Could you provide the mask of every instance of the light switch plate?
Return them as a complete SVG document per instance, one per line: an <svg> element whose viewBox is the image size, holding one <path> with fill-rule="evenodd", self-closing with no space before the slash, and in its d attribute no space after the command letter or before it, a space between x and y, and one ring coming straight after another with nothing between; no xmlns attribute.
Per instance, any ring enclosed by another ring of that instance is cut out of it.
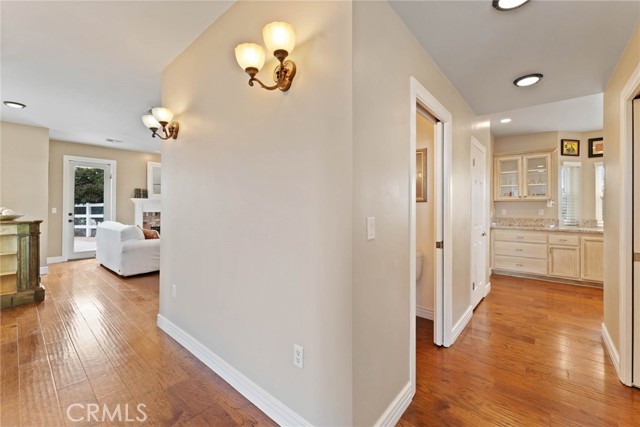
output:
<svg viewBox="0 0 640 427"><path fill-rule="evenodd" d="M505 209L501 209L501 215L505 215L507 214L507 210Z"/></svg>
<svg viewBox="0 0 640 427"><path fill-rule="evenodd" d="M53 207L52 209L51 207L51 212L52 214L56 214L57 212L57 208Z"/></svg>
<svg viewBox="0 0 640 427"><path fill-rule="evenodd" d="M376 231L375 221L375 217L367 217L366 221L367 227L367 240L371 240L375 239Z"/></svg>
<svg viewBox="0 0 640 427"><path fill-rule="evenodd" d="M543 209L539 209L538 211L538 215L540 216L544 216L545 212L545 210Z"/></svg>

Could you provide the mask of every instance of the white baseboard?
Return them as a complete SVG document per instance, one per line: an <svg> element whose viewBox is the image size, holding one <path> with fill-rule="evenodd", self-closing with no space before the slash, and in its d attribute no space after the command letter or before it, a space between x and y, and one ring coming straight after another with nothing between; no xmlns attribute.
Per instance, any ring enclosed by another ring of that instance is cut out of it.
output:
<svg viewBox="0 0 640 427"><path fill-rule="evenodd" d="M620 378L620 359L619 354L614 344L606 326L603 322L602 324L602 330L601 335L606 348L613 365L619 378Z"/></svg>
<svg viewBox="0 0 640 427"><path fill-rule="evenodd" d="M485 287L485 292L484 297L486 297L491 291L491 282L488 282Z"/></svg>
<svg viewBox="0 0 640 427"><path fill-rule="evenodd" d="M416 315L419 317L424 318L430 320L434 320L434 314L433 309L424 308L424 307L417 306L416 309Z"/></svg>
<svg viewBox="0 0 640 427"><path fill-rule="evenodd" d="M384 412L380 418L375 422L374 426L379 427L384 427L388 426L391 427L395 426L411 402L415 393L415 389L409 381L403 388L390 405Z"/></svg>
<svg viewBox="0 0 640 427"><path fill-rule="evenodd" d="M469 306L463 315L454 326L452 330L451 339L450 346L455 342L466 326L471 319L473 314L473 307Z"/></svg>
<svg viewBox="0 0 640 427"><path fill-rule="evenodd" d="M307 421L259 386L189 334L162 315L158 314L157 321L158 327L164 331L178 342L213 371L217 374L279 425L284 426L311 426L312 424Z"/></svg>
<svg viewBox="0 0 640 427"><path fill-rule="evenodd" d="M65 262L68 260L62 256L57 256L55 257L51 257L47 258L47 262L48 264L52 264Z"/></svg>
<svg viewBox="0 0 640 427"><path fill-rule="evenodd" d="M47 275L48 273L48 267L40 267L40 275Z"/></svg>

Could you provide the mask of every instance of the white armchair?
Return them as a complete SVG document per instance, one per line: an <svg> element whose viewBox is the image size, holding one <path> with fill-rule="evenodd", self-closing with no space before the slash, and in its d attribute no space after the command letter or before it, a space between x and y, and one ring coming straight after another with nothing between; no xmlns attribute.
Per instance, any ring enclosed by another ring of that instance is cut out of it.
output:
<svg viewBox="0 0 640 427"><path fill-rule="evenodd" d="M145 239L143 232L140 228L134 225L127 225L112 221L105 221L98 225L96 235L96 260L105 267L122 276L128 276L158 271L160 266L160 239Z"/></svg>

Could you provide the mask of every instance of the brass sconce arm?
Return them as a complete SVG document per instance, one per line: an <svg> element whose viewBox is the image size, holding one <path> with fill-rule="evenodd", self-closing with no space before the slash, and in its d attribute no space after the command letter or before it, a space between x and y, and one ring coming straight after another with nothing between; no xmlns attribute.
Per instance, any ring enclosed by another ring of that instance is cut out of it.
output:
<svg viewBox="0 0 640 427"><path fill-rule="evenodd" d="M149 128L152 132L152 138L158 137L162 140L177 139L178 134L179 130L179 125L177 122L173 122L167 127L167 122L159 122L162 126L162 133L164 133L164 136L158 132L159 128Z"/></svg>
<svg viewBox="0 0 640 427"><path fill-rule="evenodd" d="M296 74L296 66L294 62L290 60L285 60L286 56L286 52L284 52L284 56L278 56L280 63L275 69L273 77L275 82L274 86L267 86L260 80L256 76L258 72L257 68L250 67L245 70L250 75L249 86L253 87L255 82L259 84L264 89L272 91L273 90L278 89L284 92L289 89Z"/></svg>

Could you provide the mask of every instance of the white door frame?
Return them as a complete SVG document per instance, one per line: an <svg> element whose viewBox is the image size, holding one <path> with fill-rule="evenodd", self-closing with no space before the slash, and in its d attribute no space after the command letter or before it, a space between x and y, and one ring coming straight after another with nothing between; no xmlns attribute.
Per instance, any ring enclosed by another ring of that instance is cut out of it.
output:
<svg viewBox="0 0 640 427"><path fill-rule="evenodd" d="M620 226L619 241L619 339L619 355L615 355L615 349L610 349L610 355L617 369L620 380L626 385L632 385L632 352L633 332L632 293L632 272L633 264L631 255L633 251L632 244L633 240L632 209L633 186L632 129L633 124L632 103L633 99L640 91L640 65L638 65L628 80L621 93L620 100L620 172L621 176L620 189L620 205L619 222ZM603 322L603 337L609 335Z"/></svg>
<svg viewBox="0 0 640 427"><path fill-rule="evenodd" d="M413 77L410 77L410 110L409 179L410 183L409 252L409 280L410 294L409 305L410 343L409 350L410 382L413 393L415 393L416 381L416 220L416 204L415 199L416 183L415 179L416 169L415 153L416 149L417 104L419 104L442 123L436 125L436 134L440 133L434 142L435 154L434 160L436 241L444 242L444 249L436 249L436 259L442 259L442 270L436 269L435 297L434 304L434 342L438 345L450 346L452 342L452 256L451 181L450 177L452 153L452 114Z"/></svg>
<svg viewBox="0 0 640 427"><path fill-rule="evenodd" d="M471 138L471 145L479 150L484 155L484 169L485 169L483 185L484 195L484 205L482 209L484 212L484 230L485 234L484 251L484 259L479 260L483 265L483 283L482 296L478 302L472 301L473 309L487 295L489 290L488 276L489 229L489 221L488 216L489 204L489 190L488 183L489 172L487 166L487 148L479 142L473 135ZM470 203L471 209L474 209L473 202L473 188L471 186ZM474 256L473 243L473 238L470 239L470 252L472 257ZM473 213L470 220L471 225L471 229L473 232ZM470 185L472 186L473 182L473 177L472 175ZM472 281L475 274L472 270ZM473 297L473 288L470 293ZM470 156L470 160L472 161L474 157ZM474 164L469 164L472 169Z"/></svg>
<svg viewBox="0 0 640 427"><path fill-rule="evenodd" d="M112 177L110 190L111 194L111 200L109 212L111 220L115 220L116 204L116 160L111 160L65 155L63 157L63 193L62 220L62 255L64 261L68 261L71 248L69 246L67 235L71 232L68 220L67 210L70 202L69 181L70 163L71 161L96 163L101 164L110 164Z"/></svg>

